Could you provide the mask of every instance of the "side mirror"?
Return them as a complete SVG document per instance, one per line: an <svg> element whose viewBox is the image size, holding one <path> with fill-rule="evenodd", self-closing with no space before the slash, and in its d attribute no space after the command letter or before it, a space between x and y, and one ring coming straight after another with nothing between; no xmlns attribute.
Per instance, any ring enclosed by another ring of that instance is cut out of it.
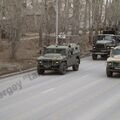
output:
<svg viewBox="0 0 120 120"><path fill-rule="evenodd" d="M78 47L74 48L77 50L78 50Z"/></svg>

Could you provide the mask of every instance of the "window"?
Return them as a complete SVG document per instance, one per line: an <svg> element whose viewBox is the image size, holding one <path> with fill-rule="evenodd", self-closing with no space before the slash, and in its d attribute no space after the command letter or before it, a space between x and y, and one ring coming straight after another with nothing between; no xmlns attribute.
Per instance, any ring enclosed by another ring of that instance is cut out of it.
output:
<svg viewBox="0 0 120 120"><path fill-rule="evenodd" d="M56 49L50 48L45 50L45 54L50 54L55 53L63 55L66 55L66 49Z"/></svg>
<svg viewBox="0 0 120 120"><path fill-rule="evenodd" d="M112 51L112 55L120 55L120 49L115 49L113 50Z"/></svg>
<svg viewBox="0 0 120 120"><path fill-rule="evenodd" d="M116 38L114 36L106 35L98 35L96 40L107 40L111 41Z"/></svg>

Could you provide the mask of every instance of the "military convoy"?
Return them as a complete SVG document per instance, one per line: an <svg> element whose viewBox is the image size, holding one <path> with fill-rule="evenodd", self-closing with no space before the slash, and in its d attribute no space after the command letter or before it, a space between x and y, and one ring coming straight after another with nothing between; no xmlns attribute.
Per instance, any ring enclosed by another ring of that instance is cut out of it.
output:
<svg viewBox="0 0 120 120"><path fill-rule="evenodd" d="M114 72L116 73L120 73L120 46L116 47L111 50L110 56L107 60L106 73L108 77L112 77Z"/></svg>
<svg viewBox="0 0 120 120"><path fill-rule="evenodd" d="M37 66L37 70L38 74L44 74L45 72L45 70L53 70L57 71L61 72L59 73L63 75L65 74L68 67L72 67L73 69L73 71L78 71L80 62L80 50L79 45L75 44L70 44L68 45L51 45L45 48L44 51L43 55L38 58L37 61L38 65Z"/></svg>
<svg viewBox="0 0 120 120"><path fill-rule="evenodd" d="M80 50L79 45L72 43L71 44L53 45L47 46L49 47L44 48L44 51L42 56L38 57L37 62L37 70L38 74L44 74L46 70L52 70L57 71L61 74L64 75L69 67L72 67L73 71L77 71L79 70L80 58ZM103 34L100 34L95 37L94 36L93 42L93 46L91 52L92 52L92 56L93 60L97 60L98 56L100 56L103 58L107 59L107 62L106 73L108 77L112 77L114 72L120 72L120 35L116 35L111 33L114 31L104 31Z"/></svg>

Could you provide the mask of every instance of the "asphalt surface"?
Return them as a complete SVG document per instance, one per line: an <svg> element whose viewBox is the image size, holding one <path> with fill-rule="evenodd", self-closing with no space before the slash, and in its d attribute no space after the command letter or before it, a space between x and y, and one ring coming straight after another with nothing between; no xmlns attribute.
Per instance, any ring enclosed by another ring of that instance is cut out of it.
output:
<svg viewBox="0 0 120 120"><path fill-rule="evenodd" d="M105 72L106 62L103 60L93 61L90 56L86 58L82 59L79 71L77 72L73 72L72 69L69 69L66 75L60 75L54 72L48 72L44 75L37 76L36 71L31 72L3 79L0 80L0 120L120 120L120 75L116 75L112 78L107 78Z"/></svg>

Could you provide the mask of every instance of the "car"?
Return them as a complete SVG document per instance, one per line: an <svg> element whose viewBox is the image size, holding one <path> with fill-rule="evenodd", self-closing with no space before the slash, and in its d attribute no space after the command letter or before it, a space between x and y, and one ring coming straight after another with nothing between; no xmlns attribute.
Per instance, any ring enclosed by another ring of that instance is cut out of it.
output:
<svg viewBox="0 0 120 120"><path fill-rule="evenodd" d="M110 57L107 59L107 63L106 70L107 77L112 77L114 72L119 73L120 73L120 46L116 46L118 47L113 48L111 51Z"/></svg>
<svg viewBox="0 0 120 120"><path fill-rule="evenodd" d="M63 76L66 73L67 69L67 68L72 66L73 70L73 71L77 71L79 70L80 58L80 50L79 45L72 43L71 44L57 45L51 45L45 48L42 56L38 57L37 62L37 70L38 74L44 74L45 70L52 70L59 71Z"/></svg>
<svg viewBox="0 0 120 120"><path fill-rule="evenodd" d="M97 60L98 55L104 58L108 58L110 54L110 51L112 47L116 47L119 43L119 41L117 40L115 35L111 34L100 34L98 35L94 38L93 43L92 50L91 51L93 60Z"/></svg>

